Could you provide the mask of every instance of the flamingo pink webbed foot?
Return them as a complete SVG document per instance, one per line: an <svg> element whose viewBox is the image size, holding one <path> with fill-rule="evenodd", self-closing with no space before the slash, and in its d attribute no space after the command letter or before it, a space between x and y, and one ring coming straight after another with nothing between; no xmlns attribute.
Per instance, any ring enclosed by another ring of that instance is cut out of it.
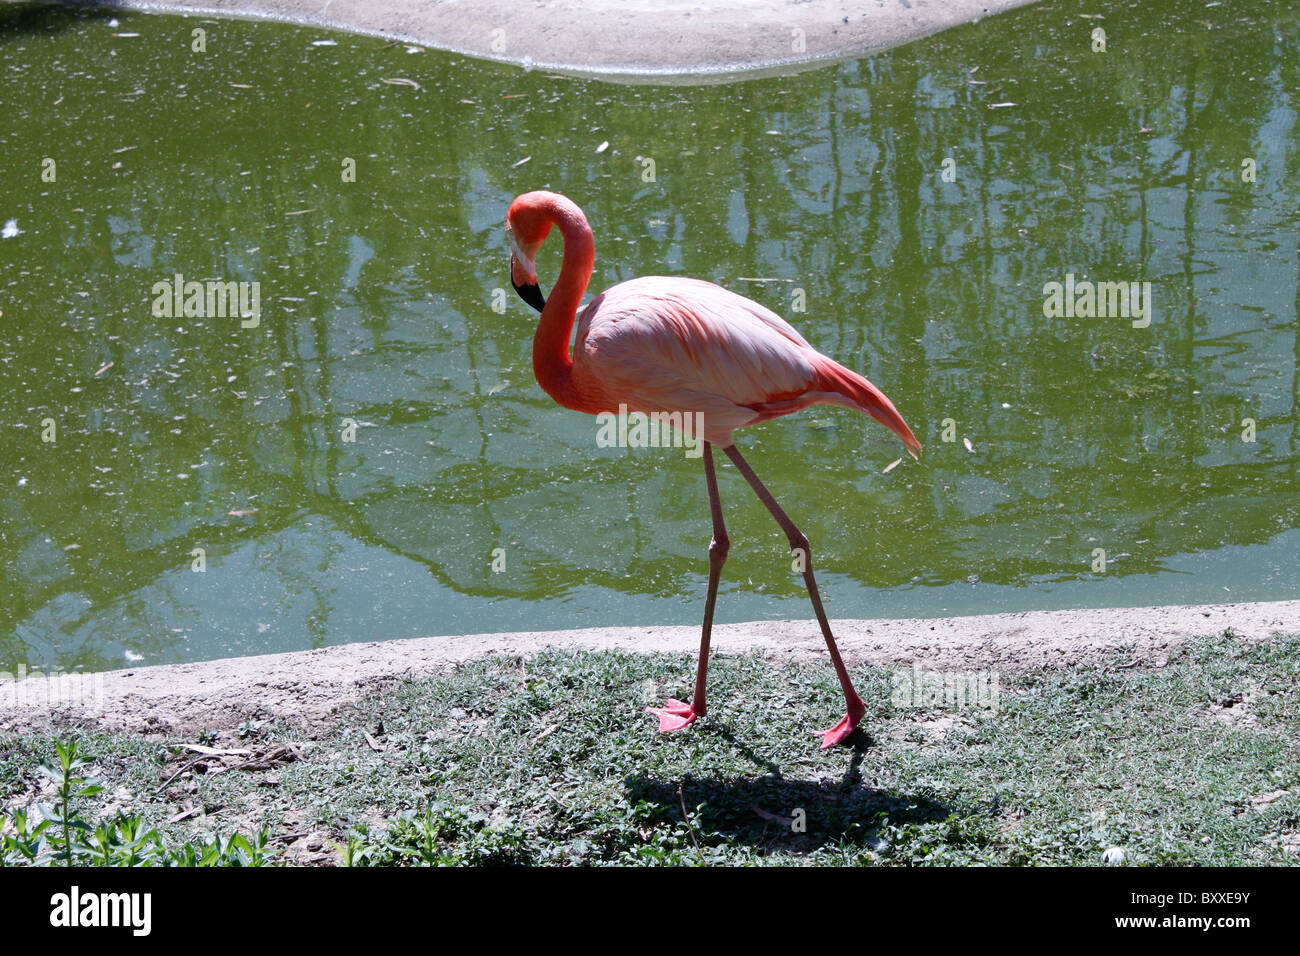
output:
<svg viewBox="0 0 1300 956"><path fill-rule="evenodd" d="M814 732L823 738L821 746L824 749L837 745L847 739L854 731L865 712L865 705L857 695L853 694L848 701L848 712L838 723L831 728Z"/></svg>
<svg viewBox="0 0 1300 956"><path fill-rule="evenodd" d="M659 717L659 732L663 733L669 731L681 729L690 725L697 719L697 715L691 706L679 700L670 699L663 708L646 707L644 711L654 714Z"/></svg>

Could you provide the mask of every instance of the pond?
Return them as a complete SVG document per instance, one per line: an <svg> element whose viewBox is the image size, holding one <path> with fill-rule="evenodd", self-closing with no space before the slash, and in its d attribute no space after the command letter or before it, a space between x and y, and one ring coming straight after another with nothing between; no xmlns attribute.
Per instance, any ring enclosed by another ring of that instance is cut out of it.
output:
<svg viewBox="0 0 1300 956"><path fill-rule="evenodd" d="M556 407L532 379L534 313L510 292L503 218L512 196L537 187L561 191L583 206L597 236L592 292L640 274L688 275L719 282L785 315L819 349L868 376L893 399L926 448L917 464L878 423L841 408L818 408L739 432L740 448L811 539L829 615L833 618L931 616L1027 609L1296 598L1300 558L1299 130L1300 10L1280 3L1099 3L1092 19L1047 4L988 19L881 54L794 74L706 85L630 85L552 75L362 37L273 23L20 7L0 10L0 223L0 668L101 669L419 636L604 625L697 624L702 614L709 522L701 465L678 450L599 448L595 419ZM719 476L733 544L719 600L719 621L812 617L782 534L728 463ZM167 290L175 281L257 282L257 315L186 315ZM1121 283L1143 296L1125 316L1104 292L1097 308L1054 309L1051 284ZM559 270L558 234L537 260L544 289Z"/></svg>

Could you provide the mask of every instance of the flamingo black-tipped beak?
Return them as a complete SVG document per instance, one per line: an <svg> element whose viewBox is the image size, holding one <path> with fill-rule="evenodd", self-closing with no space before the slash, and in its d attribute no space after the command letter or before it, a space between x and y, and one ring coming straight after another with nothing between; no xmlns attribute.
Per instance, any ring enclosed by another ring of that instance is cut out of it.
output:
<svg viewBox="0 0 1300 956"><path fill-rule="evenodd" d="M534 262L536 247L527 250L520 244L512 227L507 224L507 233L511 244L510 267L512 286L520 297L530 306L540 313L544 310L545 300L537 283L536 268Z"/></svg>
<svg viewBox="0 0 1300 956"><path fill-rule="evenodd" d="M544 310L546 301L539 287L536 282L523 284L517 283L512 278L512 286L523 301L540 313Z"/></svg>

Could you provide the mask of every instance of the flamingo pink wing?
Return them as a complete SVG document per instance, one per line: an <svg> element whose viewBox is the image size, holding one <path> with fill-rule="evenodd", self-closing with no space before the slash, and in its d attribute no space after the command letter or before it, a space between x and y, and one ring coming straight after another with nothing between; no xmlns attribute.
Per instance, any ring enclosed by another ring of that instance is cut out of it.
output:
<svg viewBox="0 0 1300 956"><path fill-rule="evenodd" d="M708 282L682 278L646 277L616 285L593 301L580 318L575 353L575 375L590 383L613 411L621 403L636 411L702 412L705 417L706 439L729 444L730 431L762 417L748 406L802 394L816 379L816 360L820 357L792 326L757 303Z"/></svg>

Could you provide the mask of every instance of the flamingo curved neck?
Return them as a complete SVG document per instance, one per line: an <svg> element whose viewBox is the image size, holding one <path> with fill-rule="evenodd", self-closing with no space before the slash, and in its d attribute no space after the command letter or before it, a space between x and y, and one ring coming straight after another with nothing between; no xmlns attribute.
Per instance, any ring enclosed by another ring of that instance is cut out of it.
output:
<svg viewBox="0 0 1300 956"><path fill-rule="evenodd" d="M561 406L583 411L587 410L573 383L573 364L570 352L570 339L579 304L589 282L594 266L594 237L585 216L575 203L552 193L540 204L539 211L560 230L564 243L563 262L559 277L544 307L534 339L533 360L535 376L545 391Z"/></svg>

